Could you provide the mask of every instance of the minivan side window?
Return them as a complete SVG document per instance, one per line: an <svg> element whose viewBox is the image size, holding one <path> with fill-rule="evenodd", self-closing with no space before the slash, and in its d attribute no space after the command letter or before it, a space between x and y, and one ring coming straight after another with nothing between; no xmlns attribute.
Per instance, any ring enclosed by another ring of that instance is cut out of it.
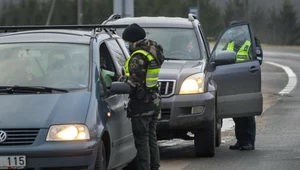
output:
<svg viewBox="0 0 300 170"><path fill-rule="evenodd" d="M117 63L116 62L118 68L116 69L122 69L122 68L125 64L126 59L124 54L122 50L119 45L115 39L111 39L111 40L106 41L110 51L113 57L116 59Z"/></svg>
<svg viewBox="0 0 300 170"><path fill-rule="evenodd" d="M119 76L116 70L120 68L116 68L110 52L107 47L107 45L104 41L100 46L100 73L103 79L104 83L109 90L111 84L113 81L117 81L118 76Z"/></svg>
<svg viewBox="0 0 300 170"><path fill-rule="evenodd" d="M126 59L127 60L128 59L130 55L128 50L126 49L124 40L123 40L119 38L120 39L117 39L118 44L119 42L120 48L121 48Z"/></svg>
<svg viewBox="0 0 300 170"><path fill-rule="evenodd" d="M106 86L105 88L104 83L103 77L100 73L98 80L97 80L99 85L99 89L100 97L105 97L106 95L105 90Z"/></svg>

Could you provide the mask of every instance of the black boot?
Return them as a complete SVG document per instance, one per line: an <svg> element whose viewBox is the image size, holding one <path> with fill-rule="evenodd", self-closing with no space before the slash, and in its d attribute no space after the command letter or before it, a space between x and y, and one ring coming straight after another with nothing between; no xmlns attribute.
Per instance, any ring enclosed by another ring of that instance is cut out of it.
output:
<svg viewBox="0 0 300 170"><path fill-rule="evenodd" d="M236 142L234 145L230 145L229 149L234 150L240 150L241 148L240 144L238 143L240 142Z"/></svg>
<svg viewBox="0 0 300 170"><path fill-rule="evenodd" d="M247 144L246 144L242 146L241 145L241 150L255 150L255 149L254 145L253 145L249 143Z"/></svg>

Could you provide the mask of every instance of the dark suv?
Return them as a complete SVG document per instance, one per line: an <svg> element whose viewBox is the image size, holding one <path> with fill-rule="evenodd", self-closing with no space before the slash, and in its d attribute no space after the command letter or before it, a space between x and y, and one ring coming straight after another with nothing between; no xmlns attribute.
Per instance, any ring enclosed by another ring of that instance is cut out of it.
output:
<svg viewBox="0 0 300 170"><path fill-rule="evenodd" d="M261 74L260 64L256 58L254 38L252 33L252 29L248 23L242 23L226 28L219 37L211 53L210 51L209 44L199 21L190 13L187 18L171 17L134 17L122 18L118 15L114 14L107 20L103 24L113 25L117 28L117 34L121 36L125 26L133 23L137 23L145 29L147 34L147 38L154 40L163 46L164 52L166 59L159 74L160 92L163 98L162 103L161 118L158 125L157 132L158 139L168 139L177 138L188 139L187 133L191 131L194 135L194 143L197 156L212 157L215 153L215 147L220 145L221 141L221 134L222 118L228 118L248 116L261 115L262 111ZM251 60L236 63L236 53L232 51L227 51L223 49L229 41L234 40L240 32L240 30L244 30L244 36L251 42L252 46L250 52Z"/></svg>
<svg viewBox="0 0 300 170"><path fill-rule="evenodd" d="M127 117L124 104L127 104L130 87L125 83L115 82L122 73L122 68L128 56L123 40L103 26L87 25L89 26L36 26L0 27L1 30L19 29L24 31L13 32L9 31L0 35L0 107L1 111L0 118L0 169L28 169L33 170L50 169L65 170L69 169L76 170L99 170L123 168L134 159L136 152L132 131L131 122ZM78 28L84 28L90 30L73 30Z"/></svg>

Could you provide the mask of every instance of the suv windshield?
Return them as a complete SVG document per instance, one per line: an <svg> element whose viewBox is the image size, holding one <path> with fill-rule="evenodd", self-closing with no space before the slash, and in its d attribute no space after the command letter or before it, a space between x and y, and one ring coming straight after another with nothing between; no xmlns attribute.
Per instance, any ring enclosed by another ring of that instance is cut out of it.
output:
<svg viewBox="0 0 300 170"><path fill-rule="evenodd" d="M144 28L147 34L146 38L149 39L153 40L157 42L161 45L163 46L164 53L165 57L170 59L191 60L198 60L203 58L200 54L199 47L199 43L198 43L196 34L194 30L190 28ZM117 29L117 33L121 36L124 30L124 28L122 29Z"/></svg>
<svg viewBox="0 0 300 170"><path fill-rule="evenodd" d="M88 86L89 60L89 46L87 45L59 43L19 43L15 44L0 44L0 86L44 86L65 89L72 89L85 88Z"/></svg>

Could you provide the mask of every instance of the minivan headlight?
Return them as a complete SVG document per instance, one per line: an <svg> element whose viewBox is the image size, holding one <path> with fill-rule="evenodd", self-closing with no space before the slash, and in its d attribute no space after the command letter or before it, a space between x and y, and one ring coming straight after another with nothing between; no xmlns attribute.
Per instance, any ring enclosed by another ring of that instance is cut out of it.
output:
<svg viewBox="0 0 300 170"><path fill-rule="evenodd" d="M52 125L49 130L48 133L46 140L47 141L64 141L81 140L85 140L90 139L88 128L84 125L74 124L76 125Z"/></svg>
<svg viewBox="0 0 300 170"><path fill-rule="evenodd" d="M204 80L205 76L204 73L199 73L192 75L186 78L183 82L181 86L179 94L192 94L203 93L204 91Z"/></svg>

